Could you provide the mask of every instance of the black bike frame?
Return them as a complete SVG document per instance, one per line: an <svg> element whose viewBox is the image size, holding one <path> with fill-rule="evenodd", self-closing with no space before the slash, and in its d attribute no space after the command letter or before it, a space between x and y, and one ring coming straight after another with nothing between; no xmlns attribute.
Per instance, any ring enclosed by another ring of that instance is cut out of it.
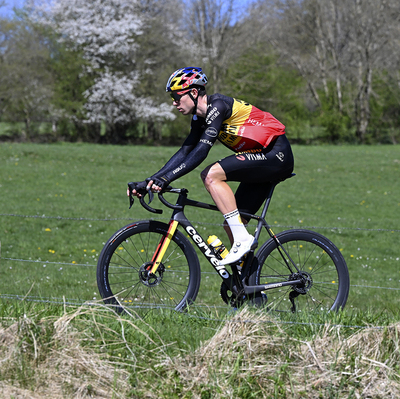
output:
<svg viewBox="0 0 400 399"><path fill-rule="evenodd" d="M265 284L263 285L250 286L246 284L246 277L254 258L254 249L247 254L242 270L243 280L240 276L236 267L232 267L232 274L223 266L219 265L219 260L223 259L215 252L213 247L208 245L201 235L195 228L187 218L184 213L185 206L190 206L215 211L219 211L216 206L198 201L191 200L187 198L187 189L173 189L169 192L180 194L175 206L164 199L161 193L159 196L160 200L164 205L174 210L169 223L170 227L174 224L181 225L188 234L194 243L213 267L228 288L237 294L240 291L247 295L258 293L267 290L279 287L298 285L304 282L300 279ZM272 196L274 189L279 182L271 183L269 192L262 211L261 216L241 212L241 216L247 220L254 219L258 221L254 236L258 241L262 227L265 227L271 239L275 241L279 251L290 272L293 273L292 265L299 273L299 269L291 259L266 221L265 218ZM157 213L161 212L150 207L141 199L141 203L147 210ZM162 245L162 242L160 242L159 249ZM156 254L153 258L155 260Z"/></svg>

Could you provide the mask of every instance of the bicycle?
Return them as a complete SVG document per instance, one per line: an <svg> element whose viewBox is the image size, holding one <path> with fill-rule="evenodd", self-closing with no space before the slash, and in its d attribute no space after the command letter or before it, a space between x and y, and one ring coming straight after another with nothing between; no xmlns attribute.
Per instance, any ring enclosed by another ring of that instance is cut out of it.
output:
<svg viewBox="0 0 400 399"><path fill-rule="evenodd" d="M345 306L349 291L349 275L346 263L339 249L328 239L319 233L302 229L286 230L275 235L265 219L275 187L283 180L270 182L270 191L259 216L246 213L241 213L246 220L254 219L257 224L254 235L258 241L263 226L271 237L260 246L257 252L252 250L245 256L240 270L237 263L230 265L231 272L219 264L220 255L204 239L184 214L185 207L190 206L218 212L217 206L187 198L189 190L169 187L158 195L160 202L173 211L169 223L153 220L144 220L131 223L117 231L105 244L98 259L97 274L98 289L105 303L114 306L117 312L123 312L130 307L145 308L163 307L183 311L195 301L199 290L201 274L199 259L194 247L196 246L222 279L220 294L224 302L236 308L247 301L258 306L264 306L271 310L283 312L310 310L337 311ZM151 208L145 201L143 194L139 203L149 212L160 214L163 210ZM175 204L168 202L163 195L167 193L177 194L178 198ZM182 226L187 236L176 228ZM129 183L130 194L135 183ZM132 207L133 197L131 193L130 198Z"/></svg>

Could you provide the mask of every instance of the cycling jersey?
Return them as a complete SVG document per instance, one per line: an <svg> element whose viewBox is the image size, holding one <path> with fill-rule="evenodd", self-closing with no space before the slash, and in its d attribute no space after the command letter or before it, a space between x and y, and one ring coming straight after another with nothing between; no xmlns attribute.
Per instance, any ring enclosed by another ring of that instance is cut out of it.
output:
<svg viewBox="0 0 400 399"><path fill-rule="evenodd" d="M218 131L218 139L226 146L236 152L267 147L270 142L276 137L285 133L285 126L269 113L260 110L249 103L219 94L215 94L209 97L209 103L205 120L207 126L214 128Z"/></svg>
<svg viewBox="0 0 400 399"><path fill-rule="evenodd" d="M215 94L207 97L207 110L205 119L194 115L192 120L190 133L180 150L174 154L164 167L152 176L170 182L186 174L199 165L207 156L209 151L217 139L230 149L236 152L257 151L264 149L276 138L285 133L285 126L276 119L269 113L260 110L250 104L219 94Z"/></svg>

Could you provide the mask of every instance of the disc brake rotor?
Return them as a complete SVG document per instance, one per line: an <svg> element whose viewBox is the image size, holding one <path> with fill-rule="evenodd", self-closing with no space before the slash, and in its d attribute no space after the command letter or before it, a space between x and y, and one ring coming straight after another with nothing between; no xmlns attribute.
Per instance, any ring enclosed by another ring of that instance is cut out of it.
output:
<svg viewBox="0 0 400 399"><path fill-rule="evenodd" d="M164 265L161 263L158 268L155 274L151 273L150 272L151 268L154 264L151 262L147 262L140 267L139 272L139 278L142 283L143 284L150 287L159 285L162 281L165 269Z"/></svg>

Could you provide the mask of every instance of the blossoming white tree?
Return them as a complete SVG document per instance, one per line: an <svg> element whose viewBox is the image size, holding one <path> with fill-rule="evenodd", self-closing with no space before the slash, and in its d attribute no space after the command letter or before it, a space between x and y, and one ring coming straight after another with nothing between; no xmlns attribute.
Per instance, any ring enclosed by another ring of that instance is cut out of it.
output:
<svg viewBox="0 0 400 399"><path fill-rule="evenodd" d="M84 93L86 99L87 122L104 122L108 124L127 124L139 118L151 120L164 119L174 119L174 115L171 110L172 106L165 104L156 104L152 99L141 94L138 90L141 73L135 60L136 55L140 48L137 40L140 35L148 17L141 7L140 0L54 0L50 2L41 0L31 0L28 4L31 19L42 25L50 27L58 33L61 41L68 47L75 50L80 49L88 61L88 65L82 73L91 73L96 83Z"/></svg>

